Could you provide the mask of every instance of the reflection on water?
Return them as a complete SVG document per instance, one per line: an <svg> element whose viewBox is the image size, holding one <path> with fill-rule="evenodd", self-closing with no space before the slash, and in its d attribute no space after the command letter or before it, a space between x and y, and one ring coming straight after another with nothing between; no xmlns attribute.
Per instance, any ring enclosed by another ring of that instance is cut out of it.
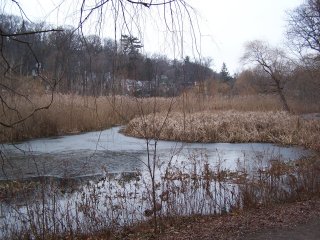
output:
<svg viewBox="0 0 320 240"><path fill-rule="evenodd" d="M0 180L28 178L32 177L47 176L73 178L87 176L97 176L102 175L106 172L125 172L138 170L143 171L147 157L146 144L145 140L125 136L119 133L120 126L100 132L93 132L77 135L54 138L38 139L25 142L14 145L2 145L1 150L3 154L0 176ZM247 169L253 166L252 161L259 161L262 165L271 159L281 159L286 160L295 159L308 154L308 151L298 148L293 148L281 147L270 144L251 143L241 144L217 143L209 144L169 142L167 141L159 141L157 145L157 156L161 162L165 163L173 157L182 161L194 154L204 154L212 166L233 170L241 166Z"/></svg>
<svg viewBox="0 0 320 240"><path fill-rule="evenodd" d="M67 178L73 178L87 176L94 176L103 174L105 172L113 172L130 171L133 169L139 169L141 164L138 160L142 154L141 152L117 152L105 150L98 151L84 150L79 150L75 151L54 153L33 153L27 152L23 154L19 153L11 153L3 160L3 168L0 180L20 178L27 178L43 176L47 176Z"/></svg>

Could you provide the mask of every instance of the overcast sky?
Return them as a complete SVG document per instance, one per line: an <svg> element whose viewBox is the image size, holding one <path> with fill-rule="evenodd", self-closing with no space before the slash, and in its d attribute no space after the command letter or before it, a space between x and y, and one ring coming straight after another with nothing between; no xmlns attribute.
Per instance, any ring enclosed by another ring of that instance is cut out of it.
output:
<svg viewBox="0 0 320 240"><path fill-rule="evenodd" d="M213 70L220 71L222 63L226 63L230 73L240 72L242 68L239 59L242 55L245 43L256 39L265 40L274 45L283 45L285 41L286 11L292 10L303 2L303 0L187 0L187 2L197 10L200 32L197 32L198 38L197 44L202 56L213 58ZM81 1L74 1L50 0L25 0L23 1L18 1L25 10L26 14L34 21L47 21L57 25L77 23L76 15L72 9L76 6L79 8ZM155 24L151 21L150 26L142 29L143 43L147 53L163 53L177 57L181 53L171 53L175 50L168 47L171 40L168 37L160 27L155 28ZM186 36L184 42L184 56L195 54L191 50L192 46ZM1 8L10 13L17 13L13 7L9 7L11 1L7 0L1 3ZM160 36L155 37L155 33L152 32L151 28L159 32ZM113 35L104 31L104 37L113 37ZM58 3L64 3L60 9ZM104 27L110 28L110 24Z"/></svg>
<svg viewBox="0 0 320 240"><path fill-rule="evenodd" d="M236 72L242 69L239 59L243 53L245 43L256 39L265 40L274 45L283 45L285 41L286 11L294 9L302 3L302 0L193 0L198 3L194 6L199 10L203 17L204 21L202 21L203 35L208 35L211 37L202 37L202 51L204 56L212 56L216 70L220 70L222 62L225 62L230 72Z"/></svg>

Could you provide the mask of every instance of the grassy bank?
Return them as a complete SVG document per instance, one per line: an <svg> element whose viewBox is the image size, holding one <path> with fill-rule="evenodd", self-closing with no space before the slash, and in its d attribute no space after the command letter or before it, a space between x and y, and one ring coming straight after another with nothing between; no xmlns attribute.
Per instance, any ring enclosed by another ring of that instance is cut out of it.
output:
<svg viewBox="0 0 320 240"><path fill-rule="evenodd" d="M153 114L132 119L123 131L127 135L143 138L154 138L166 140L172 140L188 142L265 142L289 145L299 145L316 150L320 150L320 120L306 120L301 117L283 112L251 112L229 111L215 111L211 112L205 111L204 112L190 113L182 114L184 113L157 114Z"/></svg>

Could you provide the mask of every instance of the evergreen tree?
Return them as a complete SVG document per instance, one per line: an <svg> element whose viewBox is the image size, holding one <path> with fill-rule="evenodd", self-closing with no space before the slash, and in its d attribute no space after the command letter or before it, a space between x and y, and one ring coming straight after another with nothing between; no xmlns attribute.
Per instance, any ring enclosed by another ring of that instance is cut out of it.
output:
<svg viewBox="0 0 320 240"><path fill-rule="evenodd" d="M122 49L123 53L129 55L130 57L134 57L138 55L139 54L139 50L144 46L140 43L142 42L137 38L133 36L126 35L122 35L121 37L121 41Z"/></svg>
<svg viewBox="0 0 320 240"><path fill-rule="evenodd" d="M219 74L220 74L220 79L222 79L224 81L229 81L233 79L230 75L227 68L226 64L223 62L221 70Z"/></svg>

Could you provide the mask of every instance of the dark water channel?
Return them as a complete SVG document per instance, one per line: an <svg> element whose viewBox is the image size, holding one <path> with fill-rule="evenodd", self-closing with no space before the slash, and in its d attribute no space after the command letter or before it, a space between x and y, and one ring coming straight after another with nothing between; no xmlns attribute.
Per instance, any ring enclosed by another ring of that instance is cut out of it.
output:
<svg viewBox="0 0 320 240"><path fill-rule="evenodd" d="M3 156L1 161L0 180L26 179L30 178L39 177L77 178L82 177L99 176L108 173L130 172L139 170L144 171L144 164L147 160L147 149L145 140L125 136L119 132L120 127L115 127L104 131L88 133L54 138L47 138L31 140L13 145L1 145L1 151ZM235 170L240 166L249 169L253 166L252 161L264 164L268 161L274 159L290 160L299 158L308 155L309 151L303 149L298 147L283 147L271 144L253 143L238 144L220 143L203 144L197 143L190 144L175 142L159 141L157 145L157 159L164 163L173 158L182 161L196 154L204 154L211 165L226 169ZM151 151L154 148L151 141Z"/></svg>

